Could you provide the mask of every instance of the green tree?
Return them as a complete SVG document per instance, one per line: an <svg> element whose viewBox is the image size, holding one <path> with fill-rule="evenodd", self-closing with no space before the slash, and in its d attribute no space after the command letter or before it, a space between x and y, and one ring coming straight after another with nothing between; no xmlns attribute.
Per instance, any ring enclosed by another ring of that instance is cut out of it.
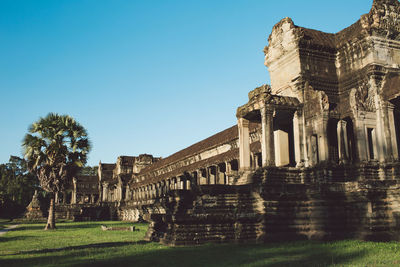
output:
<svg viewBox="0 0 400 267"><path fill-rule="evenodd" d="M45 229L55 229L55 217L54 213L55 205L55 193L63 191L65 186L87 162L87 155L90 149L90 145L85 128L68 115L61 115L53 113L49 113L46 117L40 119L29 127L29 133L25 135L23 142L24 156L28 163L28 169L38 177L41 187L51 194L48 220Z"/></svg>
<svg viewBox="0 0 400 267"><path fill-rule="evenodd" d="M34 190L38 188L38 181L36 177L28 171L27 162L22 158L14 156L10 156L9 162L5 164L0 164L0 215L5 218L12 218L19 215L23 212L31 200Z"/></svg>

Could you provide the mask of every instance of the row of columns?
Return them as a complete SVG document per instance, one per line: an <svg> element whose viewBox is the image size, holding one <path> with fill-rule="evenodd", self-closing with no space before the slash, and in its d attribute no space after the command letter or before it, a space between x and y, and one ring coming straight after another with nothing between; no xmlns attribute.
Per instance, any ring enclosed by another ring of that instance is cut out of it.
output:
<svg viewBox="0 0 400 267"><path fill-rule="evenodd" d="M79 204L90 203L92 204L98 201L98 194L80 194L73 190L74 191L66 192L56 192L55 195L55 203L58 204L60 203L65 204ZM70 200L67 200L67 195L71 193L71 197Z"/></svg>
<svg viewBox="0 0 400 267"><path fill-rule="evenodd" d="M354 118L354 128L357 153L360 161L376 160L382 162L392 159L398 160L399 154L397 140L398 130L396 131L394 112L394 106L387 104L375 112L364 112L358 113ZM327 113L315 120L312 124L314 134L310 134L306 135L305 122L301 111L297 110L293 116L293 130L294 158L298 167L303 162L302 166L314 165L320 162L329 160L329 156L328 133L327 133L329 117ZM261 116L261 145L262 167L275 166L275 144L273 114L273 110L267 107L260 108ZM239 159L241 171L247 171L251 169L250 156L250 144L249 121L244 118L238 118L239 142ZM348 138L348 122L345 120L339 120L336 124L338 157L340 163L346 163L353 159L351 152L351 144Z"/></svg>
<svg viewBox="0 0 400 267"><path fill-rule="evenodd" d="M132 200L137 201L142 200L146 200L164 196L171 190L191 190L193 184L197 185L220 184L229 184L229 175L238 171L238 166L237 159L229 162L225 162L197 170L190 174L170 178L160 182L143 186L142 187L130 190L129 186L126 186L126 194L125 201Z"/></svg>
<svg viewBox="0 0 400 267"><path fill-rule="evenodd" d="M275 158L274 123L274 109L267 105L260 108L261 118L261 137L260 144L261 142L262 167L275 166ZM249 120L239 116L238 121L239 143L239 153L240 171L246 171L250 170L251 166L250 161L250 145ZM299 156L296 160L297 162L301 162L300 153L301 150L300 145L300 138L295 139L295 150ZM293 123L295 133L300 132L298 119L296 116L296 122Z"/></svg>

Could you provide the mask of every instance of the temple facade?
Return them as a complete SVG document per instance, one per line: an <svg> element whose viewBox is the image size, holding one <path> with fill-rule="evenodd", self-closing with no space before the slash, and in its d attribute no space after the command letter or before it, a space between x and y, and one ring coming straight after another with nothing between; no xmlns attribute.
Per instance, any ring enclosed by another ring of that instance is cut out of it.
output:
<svg viewBox="0 0 400 267"><path fill-rule="evenodd" d="M137 157L119 157L116 164L99 164L99 178L92 181L98 191L97 205L113 207L112 212L122 220L136 221L143 219L150 222L147 238L169 244L196 244L205 242L262 241L277 239L327 239L350 238L381 240L400 240L400 5L398 0L374 0L371 10L351 26L335 34L299 27L289 18L284 18L274 26L264 50L266 67L270 73L271 85L263 85L249 92L247 103L236 110L237 124L166 158L156 158L150 155L141 155Z"/></svg>

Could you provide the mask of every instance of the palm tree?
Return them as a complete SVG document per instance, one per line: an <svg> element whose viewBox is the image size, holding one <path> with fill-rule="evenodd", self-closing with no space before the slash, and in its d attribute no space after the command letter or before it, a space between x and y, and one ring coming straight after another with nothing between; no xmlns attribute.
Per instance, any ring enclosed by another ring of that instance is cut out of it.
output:
<svg viewBox="0 0 400 267"><path fill-rule="evenodd" d="M44 190L50 193L51 197L48 220L45 229L55 229L55 218L54 214L55 198L55 193L63 191L65 186L86 162L88 153L90 149L90 143L88 139L86 130L77 122L71 117L67 115L61 115L54 113L50 113L45 117L40 119L29 127L29 133L25 135L23 142L23 153L28 163L28 167L31 172L37 175L41 186Z"/></svg>

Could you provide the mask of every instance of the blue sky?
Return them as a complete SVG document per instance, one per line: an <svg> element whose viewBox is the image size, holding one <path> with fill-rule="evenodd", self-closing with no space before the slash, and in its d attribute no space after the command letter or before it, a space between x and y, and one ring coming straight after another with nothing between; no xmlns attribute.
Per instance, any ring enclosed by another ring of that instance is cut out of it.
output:
<svg viewBox="0 0 400 267"><path fill-rule="evenodd" d="M0 0L0 163L6 163L11 155L21 156L21 141L31 123L50 112L71 115L87 129L93 146L88 164L97 165L99 161L114 162L119 155L135 155L146 153L164 157L229 127L236 123L235 111L238 106L247 102L247 92L269 81L267 69L263 64L264 60L263 49L274 24L284 17L291 17L295 24L328 32L336 32L358 20L361 15L369 11L373 0L300 1L288 0L275 1L269 0L200 0L196 1L114 0L33 0L29 1L9 0Z"/></svg>

